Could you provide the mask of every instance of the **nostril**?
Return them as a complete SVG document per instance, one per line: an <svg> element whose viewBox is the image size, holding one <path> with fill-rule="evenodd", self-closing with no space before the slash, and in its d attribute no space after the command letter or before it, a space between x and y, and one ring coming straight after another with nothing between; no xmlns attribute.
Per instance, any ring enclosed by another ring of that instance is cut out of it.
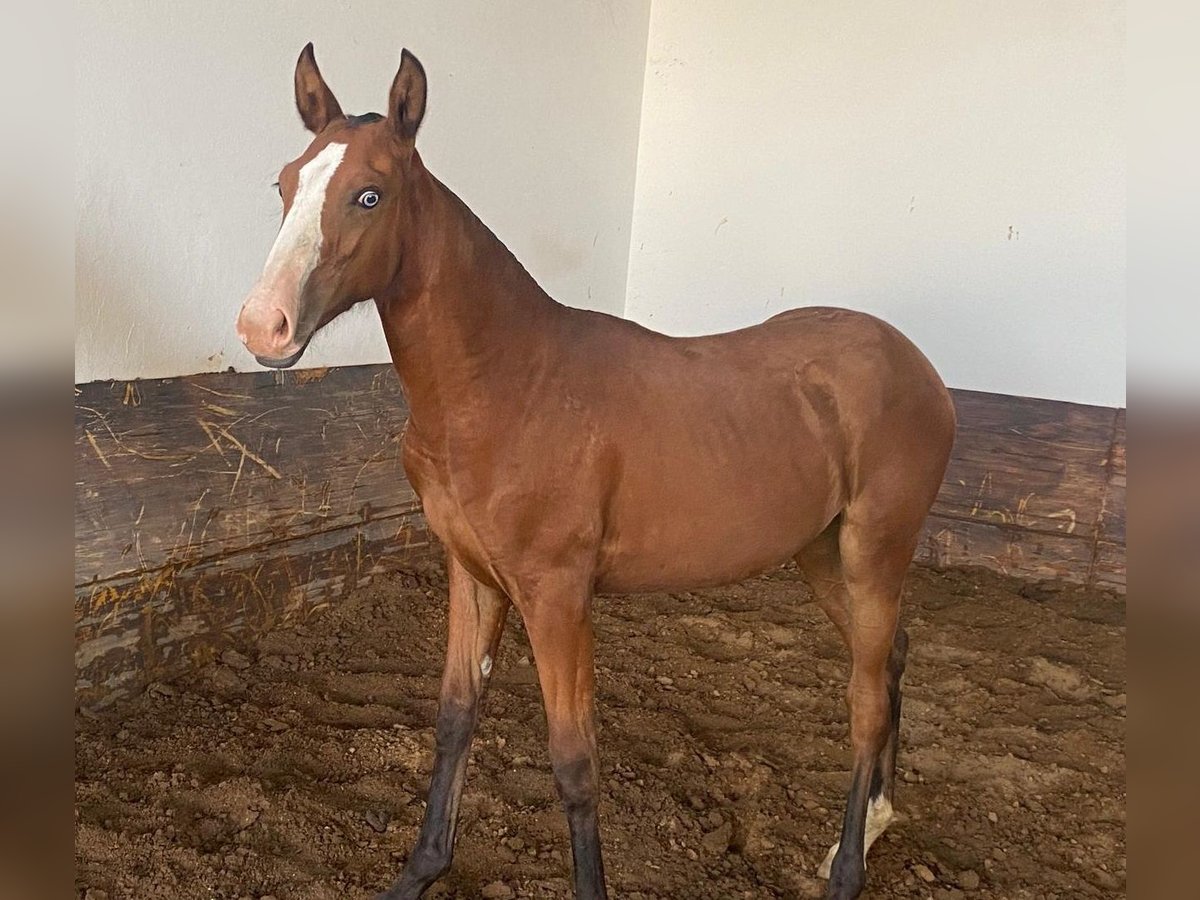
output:
<svg viewBox="0 0 1200 900"><path fill-rule="evenodd" d="M273 327L273 334L276 339L286 339L289 331L289 323L286 314L281 310L275 310L275 319Z"/></svg>

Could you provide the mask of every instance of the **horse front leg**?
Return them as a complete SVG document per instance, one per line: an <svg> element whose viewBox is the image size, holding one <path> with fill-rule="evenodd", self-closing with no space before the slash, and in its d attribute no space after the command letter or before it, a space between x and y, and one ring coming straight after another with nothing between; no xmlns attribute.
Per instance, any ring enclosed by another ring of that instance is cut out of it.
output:
<svg viewBox="0 0 1200 900"><path fill-rule="evenodd" d="M452 556L449 561L449 621L447 650L437 717L435 757L427 804L418 839L398 882L378 900L416 900L451 867L459 802L465 778L471 741L478 721L480 704L492 669L510 602L506 596L477 582Z"/></svg>
<svg viewBox="0 0 1200 900"><path fill-rule="evenodd" d="M607 897L598 820L599 768L594 719L594 638L591 620L591 587L564 585L558 590L547 590L543 583L536 596L518 601L535 658L548 719L549 749L555 783L568 820L572 849L576 900L603 900Z"/></svg>

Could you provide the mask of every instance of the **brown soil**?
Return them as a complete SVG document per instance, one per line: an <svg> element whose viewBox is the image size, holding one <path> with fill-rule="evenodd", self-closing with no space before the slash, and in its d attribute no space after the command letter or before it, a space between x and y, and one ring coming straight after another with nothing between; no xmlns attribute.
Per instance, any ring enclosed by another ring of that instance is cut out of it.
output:
<svg viewBox="0 0 1200 900"><path fill-rule="evenodd" d="M369 896L395 878L415 837L428 776L445 619L443 574L432 568L380 581L309 622L279 627L243 653L226 653L221 665L148 689L140 698L98 718L76 718L77 889L90 898L273 898L295 900ZM818 896L823 884L811 876L838 830L847 779L846 666L839 640L790 569L732 587L695 593L604 598L597 604L598 693L604 790L601 810L610 888L623 898L761 898ZM868 894L873 897L1112 898L1125 896L1125 608L1123 598L1061 585L1029 585L980 571L913 572L904 614L913 640L905 694L897 821L871 851ZM429 895L444 898L569 896L569 845L550 777L536 674L514 615L494 676L464 796L458 850L452 873Z"/></svg>

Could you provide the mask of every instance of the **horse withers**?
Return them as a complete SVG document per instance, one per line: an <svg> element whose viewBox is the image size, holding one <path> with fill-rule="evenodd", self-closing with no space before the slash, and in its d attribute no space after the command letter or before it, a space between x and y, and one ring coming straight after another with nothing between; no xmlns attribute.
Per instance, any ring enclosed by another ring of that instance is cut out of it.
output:
<svg viewBox="0 0 1200 900"><path fill-rule="evenodd" d="M426 169L414 143L426 106L426 74L416 58L404 50L384 115L346 116L318 70L310 43L295 70L295 103L314 140L278 177L284 217L264 270L238 316L238 334L260 363L281 368L298 362L315 331L360 300L375 302L411 414L403 441L404 466L433 531L448 551L449 637L436 726L436 751L428 802L416 846L387 898L417 898L449 868L469 748L507 614L514 605L525 623L544 697L554 778L569 821L577 898L606 897L597 811L599 774L594 718L592 602L596 592L678 590L730 583L794 560L849 649L852 664L848 690L852 773L841 835L821 868L830 898L856 898L865 884L865 853L890 821L907 636L897 623L901 589L924 520L939 488L956 429L952 400L928 360L897 330L870 315L834 308L798 308L741 331L687 339L667 337L613 316L565 307L552 300L484 224Z"/></svg>

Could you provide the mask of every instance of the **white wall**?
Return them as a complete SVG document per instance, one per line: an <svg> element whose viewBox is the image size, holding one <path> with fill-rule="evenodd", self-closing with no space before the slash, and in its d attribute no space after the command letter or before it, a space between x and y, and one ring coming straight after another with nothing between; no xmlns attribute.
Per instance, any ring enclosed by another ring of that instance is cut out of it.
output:
<svg viewBox="0 0 1200 900"><path fill-rule="evenodd" d="M312 39L324 75L348 112L385 111L386 95L405 45L422 59L430 79L428 114L417 143L427 164L487 222L552 294L567 303L620 313L623 308L649 0L479 3L432 0L348 0L336 4L257 0L245 3L173 3L142 0L80 0L76 80L76 381L257 368L234 336L234 317L265 258L278 224L278 199L270 186L279 167L302 151L309 139L295 111L291 88L294 62L303 44ZM388 355L377 320L369 306L340 320L315 339L303 365L386 362Z"/></svg>
<svg viewBox="0 0 1200 900"><path fill-rule="evenodd" d="M1125 287L1124 4L1099 0L1010 0L997 4L941 2L759 2L752 5L693 0L653 0L645 83L626 315L668 333L697 333L748 325L784 308L809 304L845 305L877 313L903 329L924 349L953 387L1124 406Z"/></svg>
<svg viewBox="0 0 1200 900"><path fill-rule="evenodd" d="M307 39L347 112L381 111L403 45L420 55L430 75L430 106L419 144L428 165L467 201L560 301L621 313L669 333L698 333L748 325L784 308L820 302L877 312L911 334L954 386L1112 405L1124 405L1125 288L1124 7L1110 0L1011 1L1000 4L933 2L602 0L485 3L387 0L173 4L133 0L81 0L76 115L77 296L76 381L257 368L232 331L236 310L263 263L278 223L275 171L308 143L290 95L294 58ZM365 306L318 335L303 365L385 362L388 355L374 313Z"/></svg>

